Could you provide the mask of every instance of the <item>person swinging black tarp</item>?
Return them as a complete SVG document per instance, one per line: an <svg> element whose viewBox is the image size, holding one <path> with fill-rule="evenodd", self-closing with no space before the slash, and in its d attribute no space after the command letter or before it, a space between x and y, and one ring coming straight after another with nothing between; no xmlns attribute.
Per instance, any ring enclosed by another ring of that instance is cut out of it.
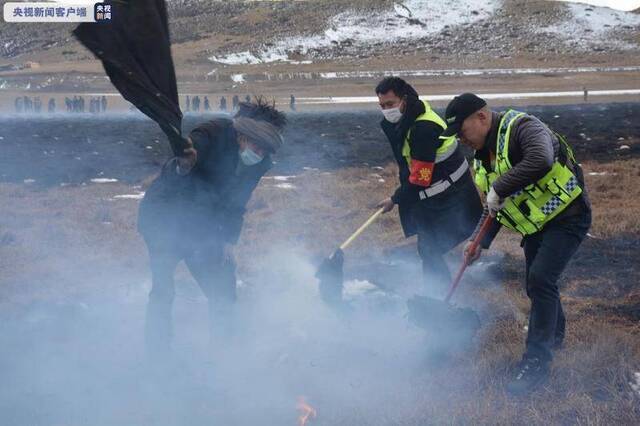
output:
<svg viewBox="0 0 640 426"><path fill-rule="evenodd" d="M182 114L179 107L176 79L171 55L165 2L161 0L137 0L114 4L112 24L82 24L74 32L81 42L99 56L111 80L123 96L160 125L170 141L175 157L167 161L160 174L149 187L140 205L138 227L148 248L152 275L152 283L145 327L147 347L152 353L162 353L169 349L172 332L171 314L174 295L173 273L178 263L183 260L209 300L212 337L227 334L232 326L233 308L236 297L235 263L233 259L233 247L237 241L242 227L246 204L261 178L271 167L271 157L283 143L281 133L286 121L284 115L260 97L251 102L242 102L233 118L216 118L198 126L185 137L182 132Z"/></svg>
<svg viewBox="0 0 640 426"><path fill-rule="evenodd" d="M181 159L180 164L187 169L195 163L195 152L189 140L182 136L182 113L179 106L177 86L174 66L171 54L167 12L165 0L119 0L112 3L113 20L102 23L82 23L73 32L80 42L101 60L105 70L111 81L125 99L133 104L142 112L158 123L168 138L174 154Z"/></svg>

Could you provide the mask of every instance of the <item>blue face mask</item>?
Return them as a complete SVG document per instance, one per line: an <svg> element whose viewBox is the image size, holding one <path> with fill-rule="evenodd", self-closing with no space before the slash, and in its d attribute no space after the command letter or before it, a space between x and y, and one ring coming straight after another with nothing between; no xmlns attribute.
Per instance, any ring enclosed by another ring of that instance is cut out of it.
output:
<svg viewBox="0 0 640 426"><path fill-rule="evenodd" d="M239 155L241 160L244 165L251 166L257 164L263 160L263 157L256 153L252 150L249 148L245 148L244 150L240 151Z"/></svg>

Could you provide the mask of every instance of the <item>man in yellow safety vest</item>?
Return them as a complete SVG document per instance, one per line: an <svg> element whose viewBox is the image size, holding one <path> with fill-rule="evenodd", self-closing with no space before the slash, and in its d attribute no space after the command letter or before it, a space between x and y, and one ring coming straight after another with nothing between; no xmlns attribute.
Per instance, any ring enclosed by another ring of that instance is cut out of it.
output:
<svg viewBox="0 0 640 426"><path fill-rule="evenodd" d="M523 245L526 264L526 290L531 303L525 353L506 389L513 394L529 393L547 379L554 349L561 347L565 332L565 318L560 300L557 281L584 238L591 224L591 208L586 192L582 171L565 139L551 130L536 117L517 111L492 112L482 98L470 93L466 93L456 97L449 103L445 115L448 127L443 136L457 135L460 142L475 149L474 168L476 185L486 194L486 205L482 221L487 214L496 217L494 225L482 243L482 248L488 248L501 226L507 227L523 236ZM480 256L481 248L471 254L469 243L466 250L474 261Z"/></svg>

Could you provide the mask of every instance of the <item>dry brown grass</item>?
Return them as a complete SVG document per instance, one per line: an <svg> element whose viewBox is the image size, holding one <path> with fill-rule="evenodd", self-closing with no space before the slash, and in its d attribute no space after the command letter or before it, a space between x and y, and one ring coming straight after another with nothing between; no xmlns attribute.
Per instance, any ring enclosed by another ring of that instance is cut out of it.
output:
<svg viewBox="0 0 640 426"><path fill-rule="evenodd" d="M593 223L591 233L598 236L607 238L616 235L628 233L635 234L640 233L640 186L637 182L640 178L640 165L637 160L622 160L604 164L587 162L583 164L589 195L593 205ZM592 175L588 173L606 173L603 175Z"/></svg>
<svg viewBox="0 0 640 426"><path fill-rule="evenodd" d="M640 328L637 323L617 314L621 307L640 302L636 293L620 293L621 299L607 299L600 294L588 298L573 290L564 299L568 320L566 348L555 359L551 380L543 390L528 398L516 399L507 397L502 390L509 370L519 357L524 343L528 304L521 282L523 260L518 235L503 231L491 250L505 253L504 282L481 285L472 279L461 287L461 298L483 303L485 322L475 346L467 352L455 354L452 360L428 372L429 379L419 383L417 391L429 396L411 410L394 413L390 422L396 424L583 424L593 425L638 424L640 417L640 396L632 392L629 382L634 372L640 371ZM112 199L113 195L133 192L129 186L118 183L41 190L23 185L0 184L0 198L10 201L0 205L0 267L2 271L2 300L11 303L72 298L102 286L104 291L117 284L100 282L99 276L117 270L137 280L148 279L145 248L135 229L137 201ZM281 182L267 177L252 197L237 252L241 277L254 273L251 260L278 247L296 248L310 257L326 256L375 211L375 203L393 192L396 185L395 165L390 164L382 171L367 166L345 168L329 173L310 169L289 181L295 188L285 189L275 186ZM603 176L587 176L594 212L593 233L600 237L614 238L622 234L639 236L638 208L640 167L631 160L605 164L585 163L585 171L608 172ZM383 217L362 235L347 251L347 260L377 258L387 248L406 243L395 212ZM609 266L594 267L589 271L593 286L616 286L605 273ZM569 276L570 290L579 284ZM66 273L71 267L74 271L73 277Z"/></svg>
<svg viewBox="0 0 640 426"><path fill-rule="evenodd" d="M589 308L602 307L600 298L564 297L568 320L568 335L565 349L558 354L551 379L545 389L530 398L512 400L501 391L511 367L520 357L524 343L529 303L521 284L523 261L519 236L503 230L490 251L506 253L504 288L472 285L461 291L468 300L481 299L490 313L475 353L459 355L458 363L434 372L424 390L424 395L431 395L414 412L402 413L400 424L636 424L640 418L639 398L631 389L629 381L640 368L640 335L637 325L611 311ZM318 172L308 172L292 180L299 189L279 190L268 179L259 189L252 204L255 209L249 216L249 223L241 241L252 241L245 249L260 251L258 224L264 224L261 231L284 238L312 253L327 254L374 211L374 202L392 192L396 184L395 166L391 163L381 171L364 168L346 168L329 175ZM637 204L639 168L632 160L606 164L585 164L586 177L594 209L593 233L601 237L614 237L622 233L639 235ZM387 247L405 243L396 214L392 213L373 225L347 253L348 258L376 257ZM616 286L598 273L595 268L592 278L599 286ZM589 176L590 171L607 172L604 176ZM380 175L386 181L382 183L372 173ZM464 376L469 382L451 379ZM434 394L443 396L434 400Z"/></svg>
<svg viewBox="0 0 640 426"><path fill-rule="evenodd" d="M95 285L101 285L101 277L112 275L113 271L121 271L123 276L146 276L146 259L144 247L136 232L136 220L137 202L130 200L112 200L113 195L131 193L132 189L125 184L111 184L63 187L43 190L31 186L7 184L0 185L0 198L10 201L0 204L0 234L5 242L1 245L0 268L2 272L2 302L13 304L41 299L58 301L71 298L80 293L95 292Z"/></svg>

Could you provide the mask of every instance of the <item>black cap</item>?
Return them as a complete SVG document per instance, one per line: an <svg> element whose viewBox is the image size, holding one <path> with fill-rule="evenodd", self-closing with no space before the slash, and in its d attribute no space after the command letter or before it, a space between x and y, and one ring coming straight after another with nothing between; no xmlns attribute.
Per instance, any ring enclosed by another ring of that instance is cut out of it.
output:
<svg viewBox="0 0 640 426"><path fill-rule="evenodd" d="M470 93L464 93L455 97L447 106L445 114L445 120L447 124L447 128L443 131L442 136L448 137L457 134L460 130L465 119L482 108L487 105L486 101L474 94Z"/></svg>

